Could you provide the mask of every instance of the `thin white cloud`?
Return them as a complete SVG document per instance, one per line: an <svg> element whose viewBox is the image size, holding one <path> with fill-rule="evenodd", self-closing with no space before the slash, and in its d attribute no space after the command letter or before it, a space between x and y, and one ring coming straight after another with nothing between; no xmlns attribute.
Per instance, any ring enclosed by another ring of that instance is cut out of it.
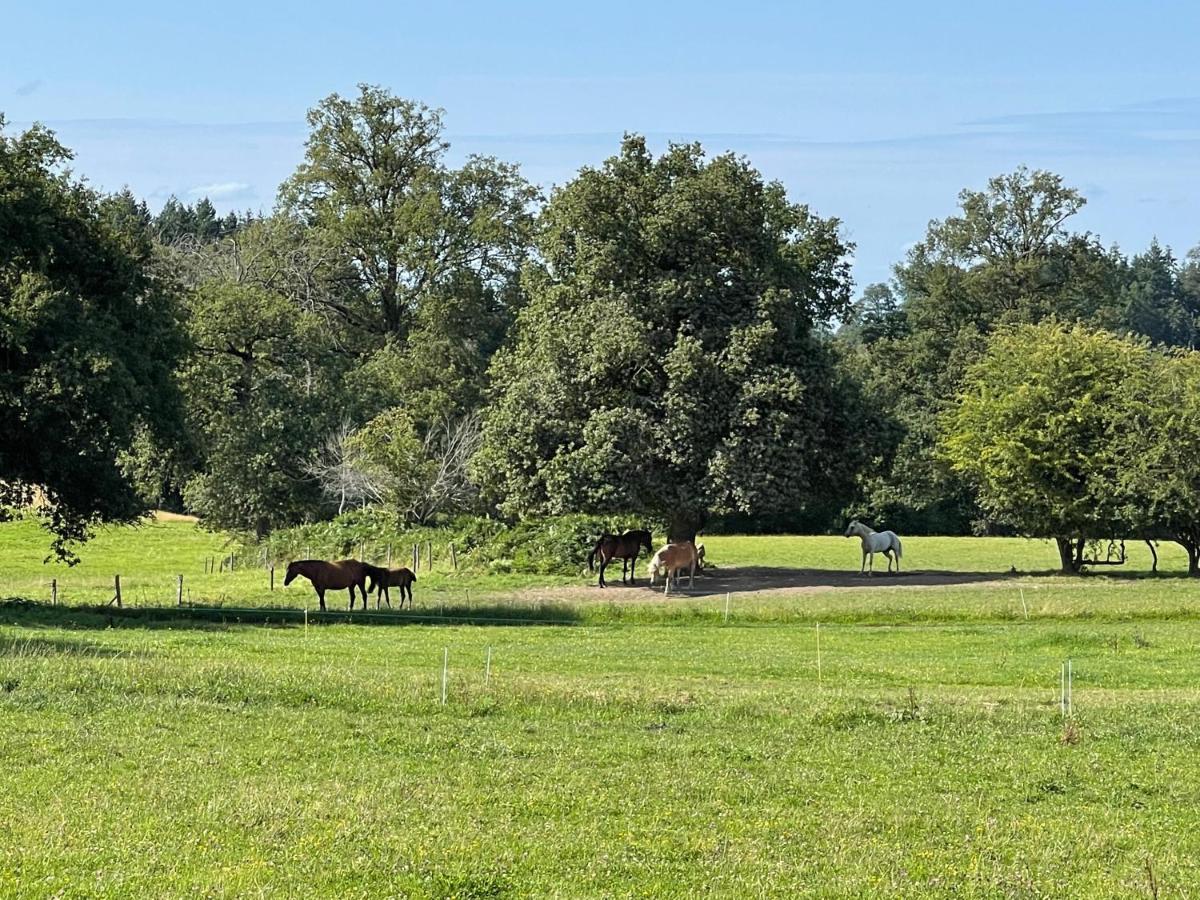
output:
<svg viewBox="0 0 1200 900"><path fill-rule="evenodd" d="M188 196L197 197L206 197L210 199L227 199L245 195L251 191L252 185L242 182L221 182L211 184L195 186L187 190Z"/></svg>
<svg viewBox="0 0 1200 900"><path fill-rule="evenodd" d="M20 97L25 97L31 95L41 88L44 82L40 79L34 79L23 83L15 89L15 94Z"/></svg>

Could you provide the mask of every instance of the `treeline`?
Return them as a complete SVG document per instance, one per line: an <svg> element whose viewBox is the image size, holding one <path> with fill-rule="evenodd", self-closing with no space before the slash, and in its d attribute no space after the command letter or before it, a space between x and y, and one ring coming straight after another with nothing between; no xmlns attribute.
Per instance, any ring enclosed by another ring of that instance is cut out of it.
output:
<svg viewBox="0 0 1200 900"><path fill-rule="evenodd" d="M708 528L826 530L850 512L901 531L986 532L1032 528L986 492L987 479L946 452L947 425L993 337L1038 322L1080 323L1162 347L1193 348L1200 328L1200 256L1178 260L1158 245L1131 257L1069 226L1084 199L1053 174L1020 170L960 196L961 214L932 224L886 285L870 285L854 300L847 243L836 218L822 218L734 154L709 157L698 144L673 145L656 157L639 136L627 136L614 156L543 197L511 163L475 156L456 168L449 163L440 112L366 85L353 97L329 96L311 111L304 161L282 186L271 213L218 215L212 204L171 201L155 216L132 194L100 195L66 171L70 154L43 128L0 138L0 498L15 507L38 495L61 550L100 520L129 520L149 506L194 511L210 526L258 536L364 505L386 510L400 524L424 526L469 513L516 519L577 513L654 517L677 536ZM1125 515L1062 533L1071 539L1151 526Z"/></svg>

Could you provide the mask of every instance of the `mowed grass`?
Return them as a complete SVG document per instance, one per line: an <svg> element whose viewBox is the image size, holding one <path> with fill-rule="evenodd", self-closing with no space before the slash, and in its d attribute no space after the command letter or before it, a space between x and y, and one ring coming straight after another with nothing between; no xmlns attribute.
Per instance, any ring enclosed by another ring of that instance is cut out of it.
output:
<svg viewBox="0 0 1200 900"><path fill-rule="evenodd" d="M31 896L513 897L522 896L1151 896L1151 876L1162 897L1200 893L1200 616L1200 593L1188 579L1022 577L949 588L880 586L736 598L728 625L722 596L647 601L644 590L614 589L602 601L578 600L574 626L256 625L111 616L76 607L0 606L0 789L0 894ZM1049 568L1029 542L913 538L904 545L913 567L992 574ZM858 551L842 538L712 538L705 541L717 565L833 567ZM157 555L132 555L133 536L113 532L92 550L82 566L157 565L160 577L215 538L174 523L156 533ZM21 558L11 525L0 528L5 574L14 586L44 573ZM1073 723L1059 713L1059 666L1070 657L1075 673ZM449 656L447 704L441 704L443 652Z"/></svg>

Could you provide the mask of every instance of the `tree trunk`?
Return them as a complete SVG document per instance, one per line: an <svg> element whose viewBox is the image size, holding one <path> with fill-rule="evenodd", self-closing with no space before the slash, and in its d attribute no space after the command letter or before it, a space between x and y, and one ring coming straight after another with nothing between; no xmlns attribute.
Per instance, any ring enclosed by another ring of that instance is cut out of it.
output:
<svg viewBox="0 0 1200 900"><path fill-rule="evenodd" d="M1057 537L1055 539L1060 557L1061 572L1064 574L1076 574L1078 570L1075 542L1069 538Z"/></svg>
<svg viewBox="0 0 1200 900"><path fill-rule="evenodd" d="M1193 577L1200 576L1200 539L1176 536L1171 539L1184 548L1188 555L1188 574Z"/></svg>
<svg viewBox="0 0 1200 900"><path fill-rule="evenodd" d="M671 518L668 533L668 543L694 542L697 533L703 525L707 518L706 514L702 512L696 512L676 511Z"/></svg>

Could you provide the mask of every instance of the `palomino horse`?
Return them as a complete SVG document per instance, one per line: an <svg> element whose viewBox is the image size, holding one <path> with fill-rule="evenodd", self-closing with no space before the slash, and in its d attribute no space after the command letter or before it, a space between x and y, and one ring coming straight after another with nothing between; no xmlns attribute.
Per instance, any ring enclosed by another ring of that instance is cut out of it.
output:
<svg viewBox="0 0 1200 900"><path fill-rule="evenodd" d="M651 588L654 586L657 576L661 573L665 573L664 595L666 597L673 577L678 588L678 574L686 568L689 572L689 589L693 588L695 572L701 558L694 540L677 543L667 544L654 554L649 563L648 570Z"/></svg>
<svg viewBox="0 0 1200 900"><path fill-rule="evenodd" d="M868 573L868 558L870 562L869 574L873 574L873 557L876 552L883 552L888 558L888 572L891 573L893 558L896 565L896 573L900 572L900 561L902 554L901 542L898 536L892 531L877 532L856 520L852 520L846 530L844 537L857 536L861 538L863 559L860 573Z"/></svg>
<svg viewBox="0 0 1200 900"><path fill-rule="evenodd" d="M349 609L354 609L355 587L362 593L363 609L367 609L367 595L365 585L368 567L365 563L351 559L333 562L318 560L300 560L289 563L283 586L289 585L297 576L304 576L310 580L318 596L321 610L325 610L325 591L330 590L349 589L350 602Z"/></svg>
<svg viewBox="0 0 1200 900"><path fill-rule="evenodd" d="M413 602L411 585L417 580L416 576L408 567L392 568L384 568L367 565L367 572L370 579L368 593L377 592L377 610L380 606L380 598L386 601L389 608L391 608L389 587L400 587L400 601L399 608L403 610L406 593L410 610Z"/></svg>
<svg viewBox="0 0 1200 900"><path fill-rule="evenodd" d="M600 558L599 587L607 587L604 575L605 567L613 560L620 558L623 562L622 584L626 583L626 573L628 569L631 584L636 582L635 573L636 561L642 546L648 553L652 553L652 534L645 530L628 530L620 535L602 534L588 558L589 571L593 571L595 559Z"/></svg>

